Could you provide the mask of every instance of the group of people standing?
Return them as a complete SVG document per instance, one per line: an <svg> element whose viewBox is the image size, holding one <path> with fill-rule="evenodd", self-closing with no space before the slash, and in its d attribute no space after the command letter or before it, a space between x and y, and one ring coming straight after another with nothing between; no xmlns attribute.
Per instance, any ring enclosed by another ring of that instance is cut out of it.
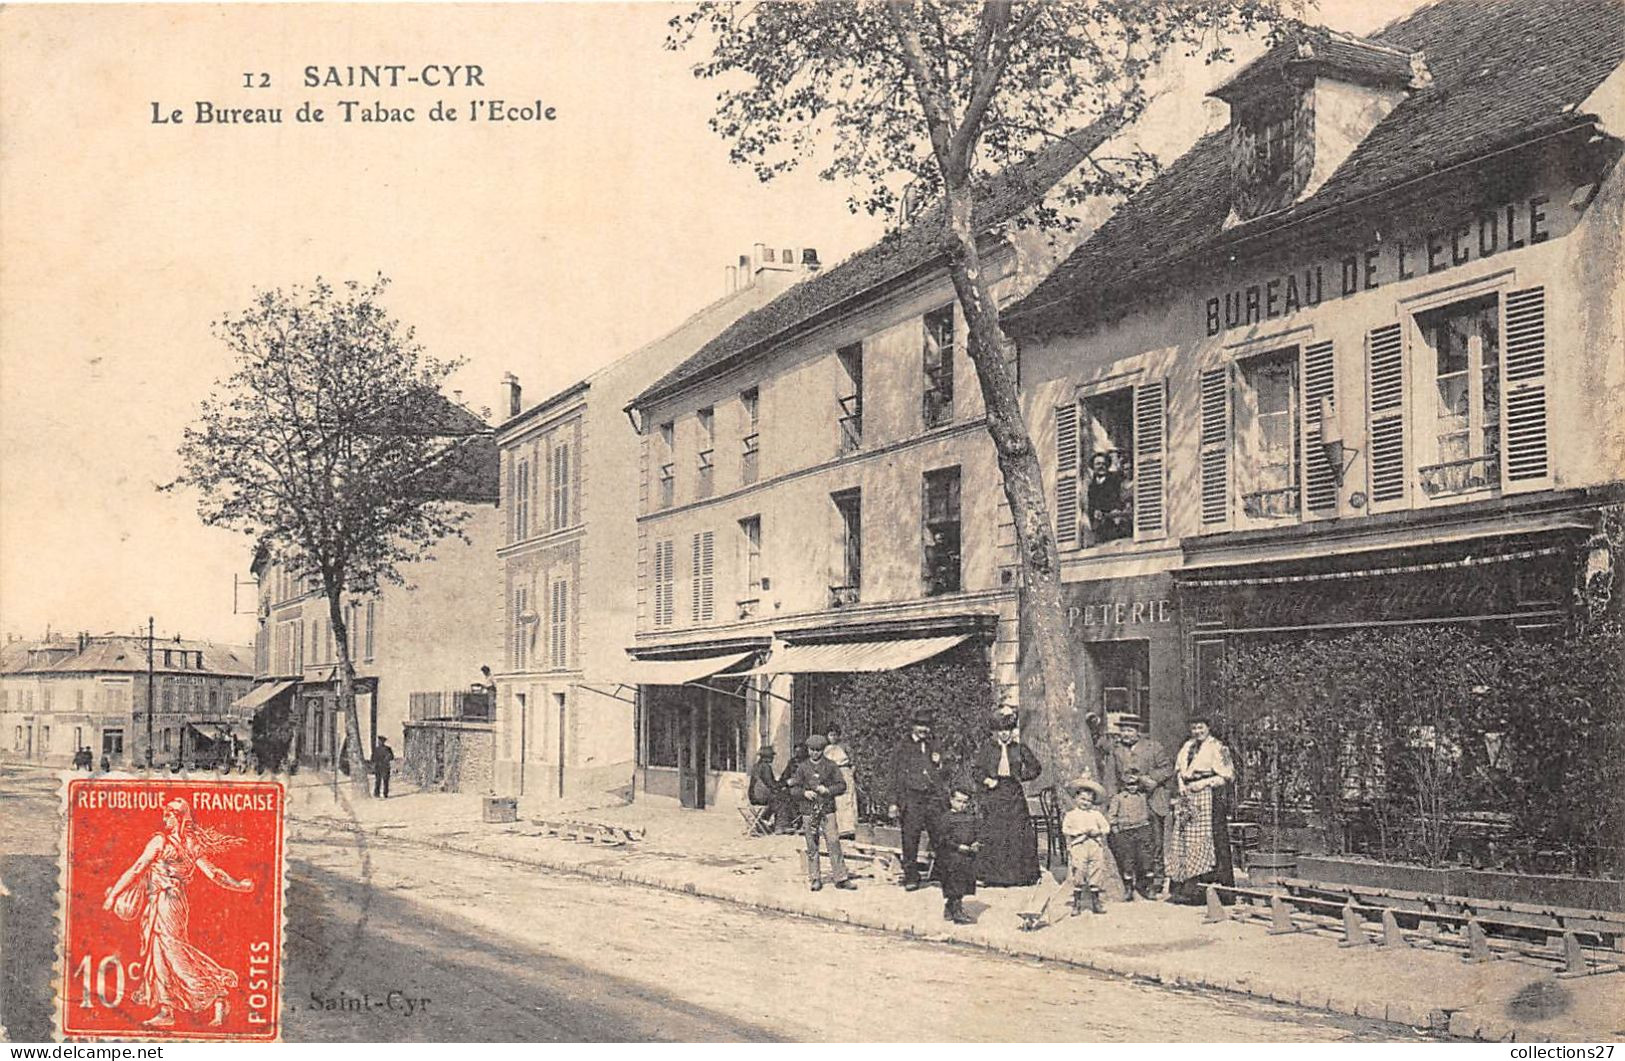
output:
<svg viewBox="0 0 1625 1061"><path fill-rule="evenodd" d="M1103 783L1085 777L1064 785L1072 806L1060 825L1068 844L1075 908L1102 912L1107 847L1118 869L1124 900L1156 898L1167 880L1170 901L1201 903L1207 883L1234 884L1228 837L1230 791L1235 772L1229 750L1212 734L1207 718L1191 719L1190 736L1172 759L1160 743L1144 734L1141 718L1119 717L1116 734L1101 734ZM962 901L979 886L1029 886L1040 879L1037 839L1025 789L1044 769L1036 754L1017 738L1017 712L1006 706L993 715L989 735L960 770L933 735L930 715L916 715L891 755L892 819L899 823L904 889L922 888L919 857L922 836L929 839L945 901L944 918L960 923L970 922ZM827 850L835 887L855 889L839 841L855 837L857 804L852 761L836 726L827 735L815 734L799 747L782 774L774 774L774 748L764 746L750 776L749 801L763 808L762 824L786 833L798 824L806 839L809 887L822 889L820 839Z"/></svg>

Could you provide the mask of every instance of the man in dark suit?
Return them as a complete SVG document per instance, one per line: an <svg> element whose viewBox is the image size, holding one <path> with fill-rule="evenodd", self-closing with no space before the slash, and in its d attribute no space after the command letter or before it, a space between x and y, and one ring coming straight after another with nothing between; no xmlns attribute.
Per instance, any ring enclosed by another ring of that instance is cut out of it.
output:
<svg viewBox="0 0 1625 1061"><path fill-rule="evenodd" d="M938 821L947 797L947 768L938 744L931 738L931 719L923 714L912 718L909 736L897 746L893 756L893 801L889 814L900 821L904 887L911 892L921 887L917 859L921 832L928 834L934 851L938 843Z"/></svg>
<svg viewBox="0 0 1625 1061"><path fill-rule="evenodd" d="M390 778L394 753L388 744L387 738L380 736L377 740L371 762L374 775L374 798L388 798L390 793Z"/></svg>

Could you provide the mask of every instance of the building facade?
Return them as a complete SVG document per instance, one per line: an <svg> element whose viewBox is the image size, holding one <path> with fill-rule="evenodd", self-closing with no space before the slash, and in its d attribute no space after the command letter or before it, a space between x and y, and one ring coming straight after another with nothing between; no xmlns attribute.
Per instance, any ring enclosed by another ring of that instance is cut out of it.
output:
<svg viewBox="0 0 1625 1061"><path fill-rule="evenodd" d="M541 797L628 790L633 770L632 692L626 683L625 648L635 633L637 538L633 517L639 497L639 439L628 423L625 406L632 397L739 318L818 270L817 252L757 248L730 267L727 293L669 333L530 408L523 408L519 380L509 375L502 399L509 418L500 427L503 539L497 554L504 594L502 658L495 677L500 715L496 780L501 791Z"/></svg>
<svg viewBox="0 0 1625 1061"><path fill-rule="evenodd" d="M208 765L230 760L247 745L248 716L232 706L253 684L252 654L250 648L175 637L150 641L144 635L83 635L9 641L0 650L0 730L5 758L69 767L77 750L87 747L98 766L104 757L113 769L140 767L150 761L155 765Z"/></svg>
<svg viewBox="0 0 1625 1061"><path fill-rule="evenodd" d="M772 744L786 763L793 745L841 720L844 700L872 698L876 683L907 668L944 709L984 713L999 699L1017 701L1017 611L1014 538L974 367L966 353L966 330L937 241L942 219L933 213L742 319L638 397L632 407L643 437L638 512L637 634L627 645L639 694L637 795L698 807L739 803L757 747ZM1004 233L1004 223L1041 200L1081 157L1064 143L995 181L978 202L985 265L997 298L1010 302L1032 287L1053 260L1053 244ZM982 675L972 703L963 703L962 667Z"/></svg>
<svg viewBox="0 0 1625 1061"><path fill-rule="evenodd" d="M388 738L407 771L425 786L489 791L493 761L493 722L487 675L500 657L494 554L501 540L495 444L484 422L460 406L448 406L452 439L435 496L465 505L470 511L461 528L465 541L451 536L435 544L431 558L404 567L405 585L386 585L372 596L346 598L343 604L356 685L360 735L368 755L379 736ZM345 728L339 704L339 657L328 602L316 577L304 577L269 547L261 547L254 560L259 622L254 655L256 686L241 706L255 714L255 745L262 761L332 768L344 746ZM455 729L458 752L448 770L443 729Z"/></svg>
<svg viewBox="0 0 1625 1061"><path fill-rule="evenodd" d="M1621 303L1621 7L1607 2L1492 5L1443 0L1365 40L1307 28L1217 89L1231 116L1116 214L1006 319L1021 348L1024 402L1046 469L1080 665L1081 693L1100 709L1146 711L1159 738L1177 740L1190 712L1224 714L1218 668L1236 643L1433 622L1515 631L1565 623L1575 571L1615 563L1606 528L1617 523L1625 470L1625 339ZM1537 41L1542 61L1485 41Z"/></svg>

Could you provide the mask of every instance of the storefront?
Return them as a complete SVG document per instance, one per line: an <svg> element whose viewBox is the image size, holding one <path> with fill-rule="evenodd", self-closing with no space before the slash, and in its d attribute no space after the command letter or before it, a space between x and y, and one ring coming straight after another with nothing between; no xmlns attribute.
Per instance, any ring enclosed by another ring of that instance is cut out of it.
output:
<svg viewBox="0 0 1625 1061"><path fill-rule="evenodd" d="M758 717L763 682L739 673L768 650L766 638L746 644L699 646L670 650L676 658L651 658L653 653L623 664L619 688L637 691L634 725L637 732L636 792L640 795L673 800L694 810L742 801L745 778L763 731Z"/></svg>
<svg viewBox="0 0 1625 1061"><path fill-rule="evenodd" d="M1185 706L1180 628L1173 581L1166 573L1067 583L1062 588L1069 640L1074 645L1078 704L1086 712L1098 715L1113 730L1117 719L1127 713L1145 719L1153 735L1166 743L1183 734Z"/></svg>

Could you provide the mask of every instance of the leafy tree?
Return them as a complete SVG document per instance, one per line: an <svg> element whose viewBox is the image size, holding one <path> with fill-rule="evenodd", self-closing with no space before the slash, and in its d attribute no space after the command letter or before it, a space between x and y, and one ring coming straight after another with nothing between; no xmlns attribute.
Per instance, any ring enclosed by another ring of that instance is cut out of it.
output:
<svg viewBox="0 0 1625 1061"><path fill-rule="evenodd" d="M713 127L729 141L734 161L751 165L764 182L827 150L820 176L853 183L852 208L888 211L905 185L934 198L937 204L915 224L936 226L969 334L968 355L975 366L1013 520L1029 599L1030 631L1043 685L1035 727L1060 775L1098 770L1093 741L1075 710L1075 679L1060 590L1060 569L1034 447L1023 420L996 304L983 269L975 191L992 172L1023 159L1048 140L1069 137L1089 166L1067 191L1073 202L1092 193L1129 191L1151 166L1146 155L1104 156L1099 149L1145 108L1149 76L1160 59L1174 50L1224 57L1226 36L1270 22L1288 0L1036 0L972 3L925 0L738 4L708 0L671 21L668 47L682 48L705 36L712 52L694 71L721 84ZM1055 225L1067 221L1054 208L1039 211L1035 220Z"/></svg>
<svg viewBox="0 0 1625 1061"><path fill-rule="evenodd" d="M235 372L219 383L184 434L178 451L183 471L165 490L188 486L200 492L199 515L205 524L241 530L261 543L297 578L319 577L339 657L340 692L352 780L364 787L365 773L343 596L373 594L385 583L404 584L404 565L429 558L434 545L449 535L466 541L460 528L469 510L453 501L461 483L460 455L467 437L482 433L482 423L444 398L440 387L461 362L433 359L379 303L389 281L381 276L368 285L350 282L336 288L319 278L310 286L260 291L246 310L213 323L214 333L235 356Z"/></svg>

